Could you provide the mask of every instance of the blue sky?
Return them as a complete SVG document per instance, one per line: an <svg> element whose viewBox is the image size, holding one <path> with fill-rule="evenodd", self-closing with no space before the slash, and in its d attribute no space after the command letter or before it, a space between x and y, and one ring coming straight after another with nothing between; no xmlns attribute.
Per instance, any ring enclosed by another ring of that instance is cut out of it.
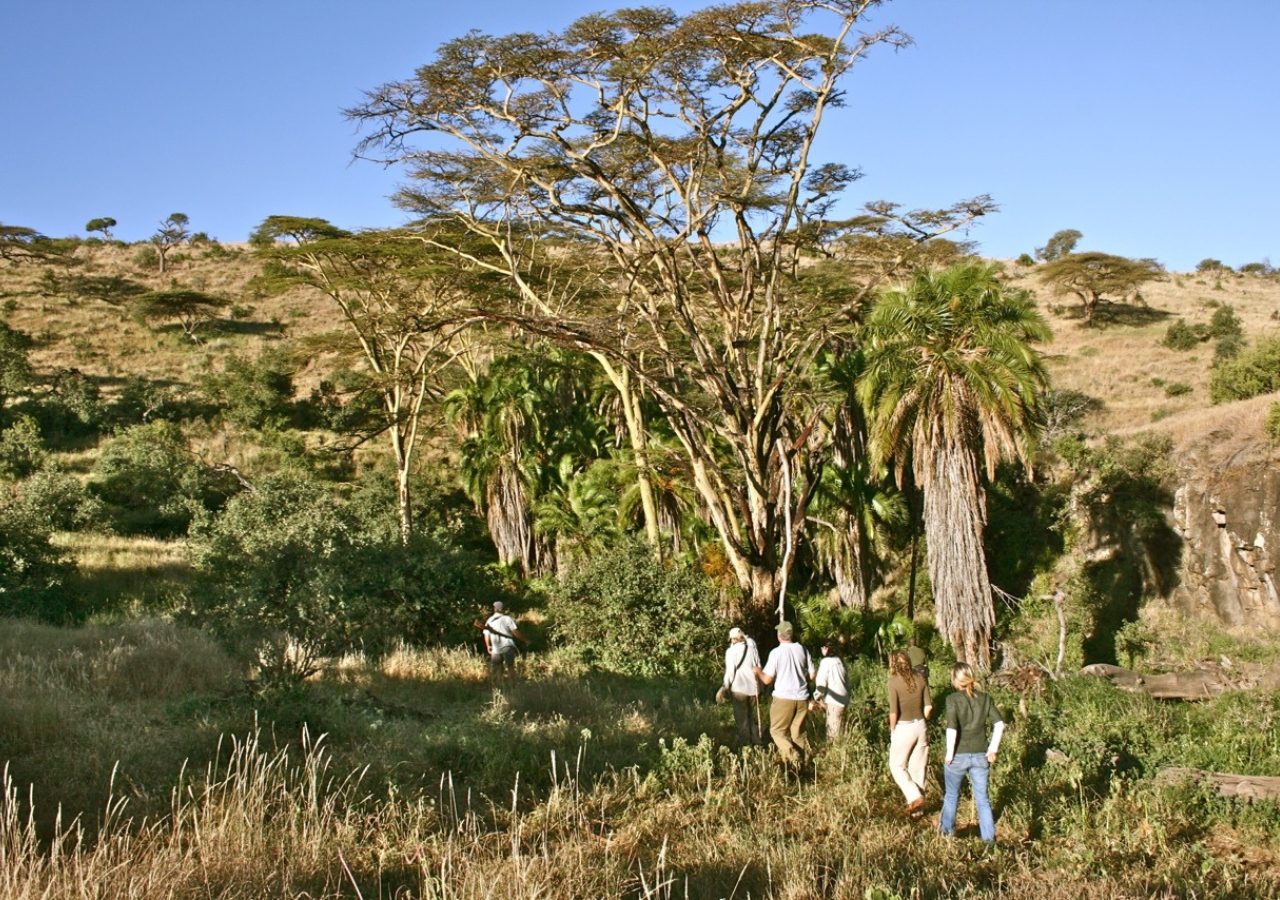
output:
<svg viewBox="0 0 1280 900"><path fill-rule="evenodd" d="M1209 256L1235 265L1267 258L1280 263L1277 88L1280 84L1280 4L1270 0L990 0L896 0L876 11L875 24L899 24L917 44L899 53L882 50L855 70L847 84L850 104L828 116L821 157L863 167L867 175L850 193L853 200L890 199L912 206L938 206L979 193L991 193L1003 209L970 234L992 256L1010 257L1032 249L1061 227L1083 231L1082 248L1155 258L1180 271ZM470 0L464 4L405 0L229 0L203 4L129 0L0 0L0 222L28 226L51 235L78 234L95 215L117 218L119 238L144 239L170 211L187 212L193 229L227 241L241 240L269 214L315 215L350 228L398 224L404 216L387 201L401 175L350 157L359 135L340 113L367 89L407 75L432 56L439 43L473 28L494 33L559 28L584 13L610 8L606 0ZM665 4L684 12L706 4L681 1Z"/></svg>

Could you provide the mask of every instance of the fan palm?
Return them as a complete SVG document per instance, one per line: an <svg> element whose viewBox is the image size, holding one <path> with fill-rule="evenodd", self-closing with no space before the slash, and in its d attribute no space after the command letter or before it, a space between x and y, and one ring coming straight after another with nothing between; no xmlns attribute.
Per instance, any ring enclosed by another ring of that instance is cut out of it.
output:
<svg viewBox="0 0 1280 900"><path fill-rule="evenodd" d="M987 510L981 472L991 478L999 461L1010 458L1031 466L1038 429L1038 400L1047 385L1047 374L1033 342L1049 340L1050 330L1025 291L1005 289L992 265L961 263L944 270L921 272L907 285L883 294L868 319L866 371L859 392L871 419L872 457L894 465L900 482L908 464L923 495L923 515L937 626L962 659L986 668L995 615L983 544Z"/></svg>

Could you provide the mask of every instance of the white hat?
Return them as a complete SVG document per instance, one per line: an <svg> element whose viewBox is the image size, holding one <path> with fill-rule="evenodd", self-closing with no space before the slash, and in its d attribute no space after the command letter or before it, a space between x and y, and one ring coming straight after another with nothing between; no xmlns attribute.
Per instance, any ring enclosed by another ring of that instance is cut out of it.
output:
<svg viewBox="0 0 1280 900"><path fill-rule="evenodd" d="M745 637L743 630L739 627L735 626L730 629L728 634L731 641L741 639Z"/></svg>

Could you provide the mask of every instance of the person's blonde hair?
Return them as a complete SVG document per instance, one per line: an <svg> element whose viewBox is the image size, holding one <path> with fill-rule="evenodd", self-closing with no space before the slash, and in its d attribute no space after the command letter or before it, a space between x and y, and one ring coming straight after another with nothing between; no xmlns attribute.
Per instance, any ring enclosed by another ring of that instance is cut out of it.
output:
<svg viewBox="0 0 1280 900"><path fill-rule="evenodd" d="M962 662L958 662L953 666L952 673L952 683L958 689L964 691L969 698L973 698L976 681L971 667L968 663Z"/></svg>
<svg viewBox="0 0 1280 900"><path fill-rule="evenodd" d="M889 669L891 675L896 675L904 679L909 690L914 690L915 684L915 673L908 656L904 651L893 651L889 658Z"/></svg>

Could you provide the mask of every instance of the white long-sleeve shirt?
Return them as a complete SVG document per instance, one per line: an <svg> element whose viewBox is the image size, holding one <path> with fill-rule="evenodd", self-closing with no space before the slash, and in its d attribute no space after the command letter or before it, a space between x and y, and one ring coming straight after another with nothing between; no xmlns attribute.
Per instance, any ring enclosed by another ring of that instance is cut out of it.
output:
<svg viewBox="0 0 1280 900"><path fill-rule="evenodd" d="M753 639L747 637L741 642L730 644L725 653L725 670L723 678L723 686L731 692L751 696L758 695L759 689L757 680L753 670L761 665L756 644Z"/></svg>
<svg viewBox="0 0 1280 900"><path fill-rule="evenodd" d="M847 707L849 700L849 690L847 672L843 662L839 657L828 656L822 658L817 668L816 681L816 697L831 705Z"/></svg>

